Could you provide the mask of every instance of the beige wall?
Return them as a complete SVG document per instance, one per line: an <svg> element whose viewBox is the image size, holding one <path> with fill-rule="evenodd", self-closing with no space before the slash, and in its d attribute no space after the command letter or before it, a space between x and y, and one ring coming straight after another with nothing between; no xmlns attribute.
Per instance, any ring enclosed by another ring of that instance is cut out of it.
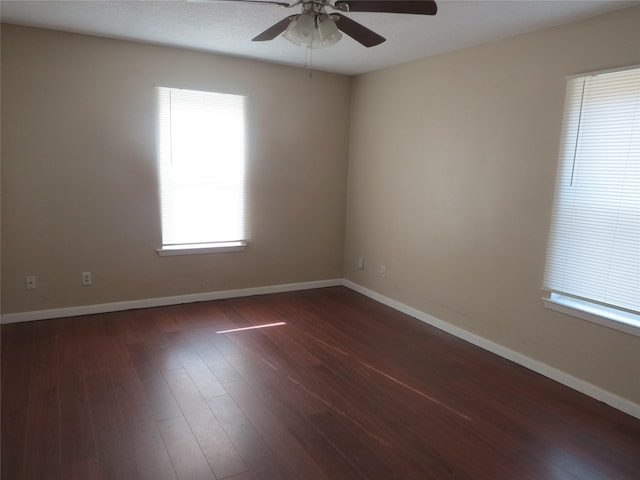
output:
<svg viewBox="0 0 640 480"><path fill-rule="evenodd" d="M29 311L342 277L348 142L350 79L344 76L316 73L311 80L305 70L176 49L7 25L2 26L2 292L4 313ZM249 194L251 239L248 247L243 253L158 257L155 250L161 243L156 160L156 124L155 85L248 94L249 122ZM25 275L37 274L38 290L25 290ZM92 271L94 286L81 287L82 271Z"/></svg>
<svg viewBox="0 0 640 480"><path fill-rule="evenodd" d="M634 402L640 403L640 338L544 309L540 299L564 99L565 75L640 63L640 7L582 22L448 54L357 77L352 90L351 132L345 275L350 280L577 377ZM357 270L357 258L365 257L366 270ZM386 278L379 277L379 266L386 265Z"/></svg>

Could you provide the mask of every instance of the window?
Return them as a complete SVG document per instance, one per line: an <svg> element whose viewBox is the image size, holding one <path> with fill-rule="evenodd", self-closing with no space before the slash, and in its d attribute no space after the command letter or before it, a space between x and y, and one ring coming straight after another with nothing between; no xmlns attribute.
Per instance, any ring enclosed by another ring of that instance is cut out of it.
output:
<svg viewBox="0 0 640 480"><path fill-rule="evenodd" d="M567 87L563 133L544 284L549 293L544 303L548 307L640 336L640 67L625 70L604 72L570 78Z"/></svg>
<svg viewBox="0 0 640 480"><path fill-rule="evenodd" d="M161 255L168 255L241 250L246 245L245 210L245 96L159 87L157 91L159 108L159 156L162 238L162 248L157 251Z"/></svg>

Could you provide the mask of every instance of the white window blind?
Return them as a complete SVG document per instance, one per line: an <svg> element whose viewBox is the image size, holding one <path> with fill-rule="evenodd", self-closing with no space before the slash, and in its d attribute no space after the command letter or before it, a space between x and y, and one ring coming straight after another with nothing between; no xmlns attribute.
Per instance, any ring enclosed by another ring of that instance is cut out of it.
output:
<svg viewBox="0 0 640 480"><path fill-rule="evenodd" d="M163 248L187 248L223 246L243 242L245 237L245 96L158 87L159 121L159 154L162 236Z"/></svg>
<svg viewBox="0 0 640 480"><path fill-rule="evenodd" d="M563 132L555 197L545 273L544 287L552 293L587 301L633 315L640 313L640 67L622 71L608 72L568 79Z"/></svg>

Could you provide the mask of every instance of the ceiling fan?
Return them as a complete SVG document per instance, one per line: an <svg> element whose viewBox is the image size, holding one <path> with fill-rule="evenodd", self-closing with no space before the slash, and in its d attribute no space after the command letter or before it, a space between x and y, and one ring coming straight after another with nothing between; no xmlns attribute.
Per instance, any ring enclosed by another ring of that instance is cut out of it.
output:
<svg viewBox="0 0 640 480"><path fill-rule="evenodd" d="M437 11L437 6L434 0L302 0L289 2L266 0L226 0L250 3L259 3L289 8L301 6L301 13L286 17L252 39L257 42L273 40L281 34L286 39L299 46L304 45L310 48L321 48L333 45L339 41L342 37L341 31L366 47L372 47L380 44L386 40L385 38L339 12L372 12L429 15L435 15ZM327 13L328 9L338 12Z"/></svg>

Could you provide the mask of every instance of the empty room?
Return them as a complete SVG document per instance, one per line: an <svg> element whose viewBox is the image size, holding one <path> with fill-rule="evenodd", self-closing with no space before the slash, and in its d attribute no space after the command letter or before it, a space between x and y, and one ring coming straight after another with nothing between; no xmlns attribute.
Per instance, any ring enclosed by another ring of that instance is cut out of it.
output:
<svg viewBox="0 0 640 480"><path fill-rule="evenodd" d="M1 479L438 480L638 480L640 473L640 1L551 1L384 0L4 1L1 6Z"/></svg>

